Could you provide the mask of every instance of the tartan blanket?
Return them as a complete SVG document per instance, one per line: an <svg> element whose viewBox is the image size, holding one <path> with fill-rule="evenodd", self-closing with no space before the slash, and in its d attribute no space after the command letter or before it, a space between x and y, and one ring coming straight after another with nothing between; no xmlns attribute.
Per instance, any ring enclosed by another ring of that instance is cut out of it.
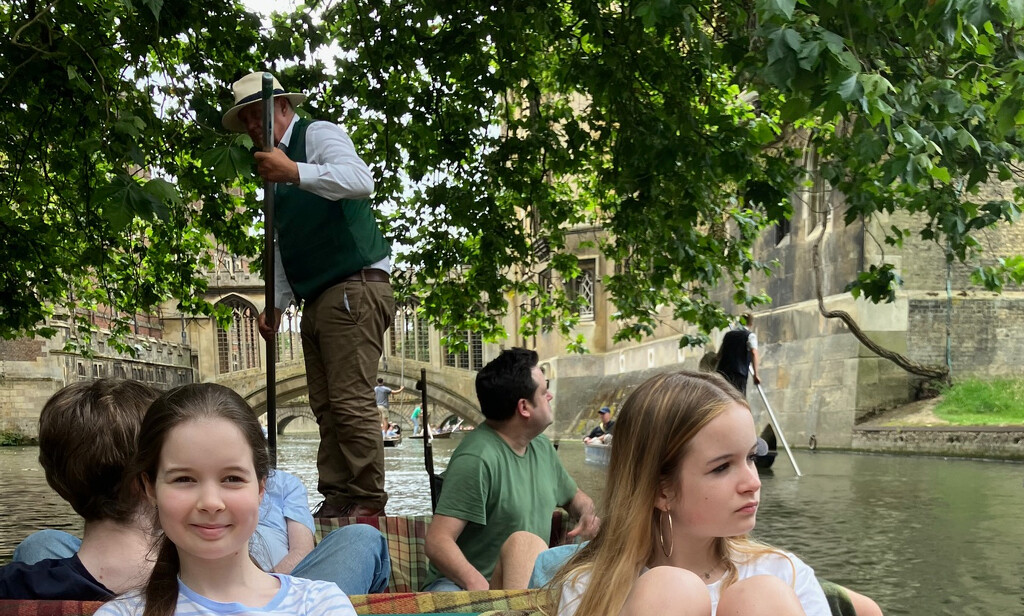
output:
<svg viewBox="0 0 1024 616"><path fill-rule="evenodd" d="M443 593L392 593L369 595L354 595L350 598L358 614L432 614L452 613L486 614L490 616L525 616L534 614L539 602L543 597L542 591L466 591ZM30 601L0 600L0 616L90 616L101 606L102 602L64 601ZM821 579L833 616L856 616L844 590L836 585Z"/></svg>
<svg viewBox="0 0 1024 616"><path fill-rule="evenodd" d="M357 523L367 524L379 529L387 541L392 570L388 588L388 593L411 593L419 590L427 574L427 559L424 546L426 532L431 516L383 516L377 517L321 518L315 519L315 539L318 544L330 532L345 525Z"/></svg>
<svg viewBox="0 0 1024 616"><path fill-rule="evenodd" d="M365 595L354 595L350 598L358 614L478 614L485 613L491 616L508 616L531 613L540 595L539 591L466 591L441 593L400 593ZM103 602L69 601L58 601L0 600L0 616L90 616L101 606Z"/></svg>
<svg viewBox="0 0 1024 616"><path fill-rule="evenodd" d="M522 614L532 613L542 595L541 591L478 591L382 594L355 596L351 598L358 614L422 614L453 613Z"/></svg>
<svg viewBox="0 0 1024 616"><path fill-rule="evenodd" d="M328 533L342 526L355 523L367 524L379 529L387 540L392 572L389 582L388 593L407 593L419 591L427 575L428 564L424 546L426 532L432 516L384 516L377 517L320 518L315 520L315 538L318 543ZM555 546L564 544L569 527L568 514L559 509L553 512L551 534L548 545Z"/></svg>
<svg viewBox="0 0 1024 616"><path fill-rule="evenodd" d="M316 519L316 541L331 531L351 523L365 523L379 529L387 539L392 571L388 592L382 594L349 596L358 614L440 614L447 613L519 616L533 614L544 596L542 591L474 591L429 593L415 592L426 578L427 566L424 543L431 516L387 516L383 517ZM0 600L0 616L91 616L102 602L62 601L30 601ZM843 587L819 578L831 608L832 616L856 616ZM569 524L568 516L559 510L554 513L550 541L551 546L564 544Z"/></svg>

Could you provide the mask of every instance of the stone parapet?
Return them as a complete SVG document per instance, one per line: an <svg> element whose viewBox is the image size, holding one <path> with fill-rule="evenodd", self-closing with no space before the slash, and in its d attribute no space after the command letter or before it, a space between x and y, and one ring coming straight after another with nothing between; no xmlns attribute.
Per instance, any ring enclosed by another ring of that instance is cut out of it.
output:
<svg viewBox="0 0 1024 616"><path fill-rule="evenodd" d="M0 431L7 431L30 437L37 436L39 414L48 398L64 386L77 381L88 381L99 378L129 378L145 382L160 390L195 381L192 351L190 346L144 335L129 335L125 341L134 349L135 355L119 352L109 345L108 332L101 330L92 337L91 358L65 350L65 343L70 337L68 322L55 321L50 324L59 331L53 338L24 338L0 342Z"/></svg>

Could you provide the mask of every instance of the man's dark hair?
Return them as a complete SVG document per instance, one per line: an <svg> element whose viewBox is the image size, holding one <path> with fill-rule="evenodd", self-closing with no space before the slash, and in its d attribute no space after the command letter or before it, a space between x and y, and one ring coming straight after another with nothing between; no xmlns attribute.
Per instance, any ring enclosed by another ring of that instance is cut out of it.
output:
<svg viewBox="0 0 1024 616"><path fill-rule="evenodd" d="M538 385L534 380L532 371L539 361L536 351L515 347L503 351L479 371L476 378L476 391L483 415L490 420L503 421L512 417L520 399L532 400Z"/></svg>
<svg viewBox="0 0 1024 616"><path fill-rule="evenodd" d="M383 380L382 378L378 378L377 381L378 384L383 384Z"/></svg>

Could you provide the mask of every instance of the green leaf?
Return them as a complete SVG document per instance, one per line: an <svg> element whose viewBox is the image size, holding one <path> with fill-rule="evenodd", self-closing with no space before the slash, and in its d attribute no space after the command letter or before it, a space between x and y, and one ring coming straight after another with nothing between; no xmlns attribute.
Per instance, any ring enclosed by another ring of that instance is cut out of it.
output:
<svg viewBox="0 0 1024 616"><path fill-rule="evenodd" d="M1018 28L1024 26L1024 0L997 0L997 4L1005 15L1012 26Z"/></svg>
<svg viewBox="0 0 1024 616"><path fill-rule="evenodd" d="M958 3L965 22L977 28L981 27L991 19L991 12L989 4L989 0L961 0Z"/></svg>
<svg viewBox="0 0 1024 616"><path fill-rule="evenodd" d="M215 178L221 181L230 181L241 177L246 178L253 176L253 160L249 152L240 147L231 145L214 148L203 153L201 159L204 166L212 171Z"/></svg>
<svg viewBox="0 0 1024 616"><path fill-rule="evenodd" d="M860 99L864 93L863 88L859 82L858 74L852 74L843 80L839 87L838 91L843 101L852 101Z"/></svg>
<svg viewBox="0 0 1024 616"><path fill-rule="evenodd" d="M1014 130L1016 126L1016 117L1021 108L1021 102L1015 98L1005 97L995 105L996 121L996 126L1000 133L1007 134Z"/></svg>
<svg viewBox="0 0 1024 616"><path fill-rule="evenodd" d="M885 78L877 74L872 74L862 73L857 76L857 80L863 88L865 97L871 99L878 98L888 93L892 88L891 83Z"/></svg>
<svg viewBox="0 0 1024 616"><path fill-rule="evenodd" d="M799 50L799 66L804 70L811 71L818 65L821 53L825 48L825 43L820 40L812 40L804 43Z"/></svg>
<svg viewBox="0 0 1024 616"><path fill-rule="evenodd" d="M835 32L824 30L821 34L822 39L825 43L827 47L834 55L838 56L846 50L846 43L842 37L834 33Z"/></svg>
<svg viewBox="0 0 1024 616"><path fill-rule="evenodd" d="M158 178L149 181L143 187L143 191L152 197L151 208L153 213L161 220L167 221L171 206L177 206L182 204L182 200L176 186L168 181L163 179Z"/></svg>
<svg viewBox="0 0 1024 616"><path fill-rule="evenodd" d="M938 166L934 166L928 169L928 173L933 177L939 180L944 183L949 184L951 181L951 177L949 172L946 168Z"/></svg>
<svg viewBox="0 0 1024 616"><path fill-rule="evenodd" d="M796 0L759 0L760 7L766 16L780 16L788 20L792 19L793 13L795 9Z"/></svg>
<svg viewBox="0 0 1024 616"><path fill-rule="evenodd" d="M900 124L894 132L897 141L904 143L912 150L916 150L924 145L924 140L917 130L907 124Z"/></svg>
<svg viewBox="0 0 1024 616"><path fill-rule="evenodd" d="M155 19L159 22L160 14L161 10L165 0L142 0L144 6L150 9Z"/></svg>
<svg viewBox="0 0 1024 616"><path fill-rule="evenodd" d="M131 189L135 181L126 176L117 176L109 183L98 188L93 195L93 208L99 210L115 229L119 231L125 228L136 216L135 208L136 203L133 199Z"/></svg>
<svg viewBox="0 0 1024 616"><path fill-rule="evenodd" d="M787 28L783 30L783 37L786 43L792 51L800 52L803 46L803 39L797 30Z"/></svg>
<svg viewBox="0 0 1024 616"><path fill-rule="evenodd" d="M780 119L785 123L792 123L799 119L804 117L809 109L809 101L803 97L797 96L792 96L786 100L781 110Z"/></svg>
<svg viewBox="0 0 1024 616"><path fill-rule="evenodd" d="M981 154L981 149L975 137L964 128L961 128L957 131L955 136L957 144L962 147L969 147L979 154Z"/></svg>

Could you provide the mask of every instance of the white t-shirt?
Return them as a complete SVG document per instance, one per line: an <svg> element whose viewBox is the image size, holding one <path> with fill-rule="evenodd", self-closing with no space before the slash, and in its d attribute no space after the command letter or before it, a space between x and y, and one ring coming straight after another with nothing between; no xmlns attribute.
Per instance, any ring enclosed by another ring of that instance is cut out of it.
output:
<svg viewBox="0 0 1024 616"><path fill-rule="evenodd" d="M175 616L209 616L258 614L262 616L355 616L356 612L349 599L334 583L302 579L280 574L272 574L280 580L281 588L267 604L261 607L252 607L237 603L224 603L211 600L196 593L178 580L179 590ZM143 614L144 600L140 593L134 592L122 596L105 604L96 612L96 616L137 616Z"/></svg>
<svg viewBox="0 0 1024 616"><path fill-rule="evenodd" d="M779 578L793 587L807 616L831 616L831 612L825 595L811 567L791 553L783 552L763 555L750 562L743 563L737 562L738 581L759 575L771 575ZM588 582L591 574L587 573L580 576L575 585L563 587L557 616L575 616L578 602ZM707 585L712 605L712 616L716 614L721 592L721 580ZM646 566L640 574L647 571ZM622 591L626 594L629 589Z"/></svg>

